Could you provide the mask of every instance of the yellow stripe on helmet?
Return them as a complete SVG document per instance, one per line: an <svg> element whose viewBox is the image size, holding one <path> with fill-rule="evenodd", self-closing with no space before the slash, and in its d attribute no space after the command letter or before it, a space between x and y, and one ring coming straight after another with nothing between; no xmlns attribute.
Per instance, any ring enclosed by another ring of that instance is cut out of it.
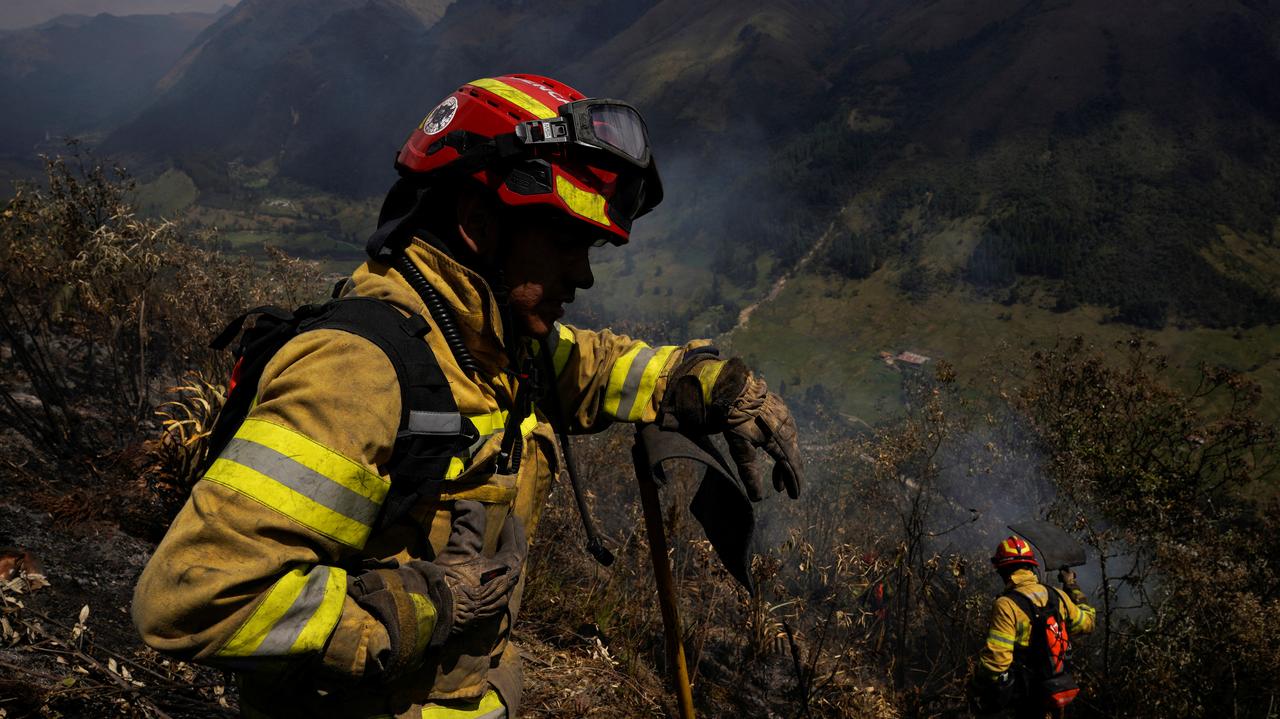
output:
<svg viewBox="0 0 1280 719"><path fill-rule="evenodd" d="M561 175L556 175L556 193L563 200L570 211L579 216L606 226L612 226L605 212L606 199L600 194L590 190L580 188Z"/></svg>
<svg viewBox="0 0 1280 719"><path fill-rule="evenodd" d="M549 119L557 117L557 112L551 108L520 90L502 81L491 78L484 78L473 81L468 84L488 91L516 105L540 119Z"/></svg>

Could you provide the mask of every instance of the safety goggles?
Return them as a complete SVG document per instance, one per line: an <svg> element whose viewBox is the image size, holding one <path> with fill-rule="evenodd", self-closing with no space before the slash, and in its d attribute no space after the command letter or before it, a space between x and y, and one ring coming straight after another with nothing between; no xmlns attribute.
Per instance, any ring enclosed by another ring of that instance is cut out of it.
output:
<svg viewBox="0 0 1280 719"><path fill-rule="evenodd" d="M593 164L601 158L608 158L620 174L620 183L610 202L614 209L629 219L635 219L655 207L662 199L662 186L656 169L645 123L637 110L625 102L608 99L587 99L561 105L557 117L521 122L515 126L516 142L536 155L541 148L551 151L562 149L569 158L583 151L591 155L583 159Z"/></svg>

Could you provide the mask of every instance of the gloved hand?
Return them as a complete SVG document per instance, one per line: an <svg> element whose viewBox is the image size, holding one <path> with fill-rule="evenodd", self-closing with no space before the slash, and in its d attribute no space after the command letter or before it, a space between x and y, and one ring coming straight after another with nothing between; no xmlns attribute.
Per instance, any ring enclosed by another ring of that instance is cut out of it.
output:
<svg viewBox="0 0 1280 719"><path fill-rule="evenodd" d="M762 447L775 461L772 478L776 491L785 489L790 497L797 498L802 484L803 462L800 455L794 418L780 397L768 391L764 381L754 376L739 358L723 360L706 351L691 353L672 373L660 407L660 420L665 428L704 434L724 433L731 457L737 466L752 500L760 501L763 497L762 460L755 450Z"/></svg>
<svg viewBox="0 0 1280 719"><path fill-rule="evenodd" d="M968 688L968 696L970 709L974 714L983 715L996 713L1007 707L1011 702L1013 690L1013 678L1009 671L993 676L974 674L971 678Z"/></svg>
<svg viewBox="0 0 1280 719"><path fill-rule="evenodd" d="M447 544L432 562L416 560L399 567L373 569L356 576L349 587L349 594L387 628L390 647L386 657L378 657L385 673L394 677L420 664L426 649L440 646L449 638L465 632L469 624L505 611L511 592L519 580L527 548L522 522L512 514L504 525L494 557L485 557L482 553L486 517L483 505L473 501L459 501L454 504L452 531Z"/></svg>
<svg viewBox="0 0 1280 719"><path fill-rule="evenodd" d="M469 623L491 617L505 611L512 591L518 584L527 552L527 544L522 521L513 514L509 515L502 529L494 557L484 557L482 552L486 521L485 509L478 501L462 500L454 503L452 531L447 545L436 557L433 564L440 569L452 599L452 636L465 632Z"/></svg>
<svg viewBox="0 0 1280 719"><path fill-rule="evenodd" d="M444 584L437 579L443 575L440 570L427 562L413 561L403 566L371 569L352 578L348 588L349 595L385 627L389 642L388 650L376 657L381 673L391 677L398 676L420 664L427 648L440 645L449 634L452 598Z"/></svg>
<svg viewBox="0 0 1280 719"><path fill-rule="evenodd" d="M1059 569L1058 578L1064 589L1066 589L1073 602L1079 605L1086 603L1087 597L1077 584L1077 577L1073 570L1067 567Z"/></svg>

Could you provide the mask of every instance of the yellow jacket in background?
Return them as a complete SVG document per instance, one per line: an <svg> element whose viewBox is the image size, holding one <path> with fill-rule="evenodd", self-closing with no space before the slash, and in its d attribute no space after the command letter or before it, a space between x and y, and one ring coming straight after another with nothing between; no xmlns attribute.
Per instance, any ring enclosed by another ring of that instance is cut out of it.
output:
<svg viewBox="0 0 1280 719"><path fill-rule="evenodd" d="M1026 650L1030 641L1030 618L1010 597L1000 596L995 600L986 641L979 655L978 674L993 677L1008 671L1014 660L1015 646ZM1034 571L1021 567L1010 575L1010 587L1028 597L1035 606L1044 606L1048 601L1048 592L1053 591L1058 593L1068 637L1090 633L1095 626L1095 610L1084 602L1084 595L1076 590L1074 599L1058 588L1050 589L1039 583Z"/></svg>
<svg viewBox="0 0 1280 719"><path fill-rule="evenodd" d="M531 540L559 463L553 431L539 409L522 421L523 457L517 476L495 474L495 460L516 389L509 374L498 305L482 277L417 239L406 252L451 307L465 342L482 369L482 378L464 375L418 295L396 270L372 260L355 271L350 292L384 300L431 323L425 339L450 384L459 412L472 420L482 437L451 464L444 493L422 502L392 527L373 530L391 480L378 469L390 459L400 416L400 389L391 361L370 341L338 330L314 330L294 338L269 362L259 383L256 403L234 438L196 486L142 574L135 591L132 617L147 643L160 651L237 671L247 715L327 717L432 716L433 703L461 700L493 707L495 691L509 707L520 703L520 659L507 638L518 611L523 582L514 591L509 614L446 643L420 669L388 683L380 674L389 643L385 627L347 595L347 580L375 560L431 560L448 540L452 500L473 499L487 506L486 552L491 556L508 513L522 518ZM667 377L687 348L648 345L607 331L591 332L557 324L551 347L559 396L572 432L595 432L615 421L654 421Z"/></svg>

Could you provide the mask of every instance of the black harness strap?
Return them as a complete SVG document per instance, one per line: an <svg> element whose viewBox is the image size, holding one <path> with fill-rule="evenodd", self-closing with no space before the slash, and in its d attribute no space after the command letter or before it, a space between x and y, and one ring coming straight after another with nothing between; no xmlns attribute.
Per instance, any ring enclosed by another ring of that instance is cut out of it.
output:
<svg viewBox="0 0 1280 719"><path fill-rule="evenodd" d="M1015 655L1021 658L1024 662L1042 660L1047 664L1049 657L1036 657L1037 650L1047 653L1047 647L1043 647L1045 627L1050 616L1055 617L1060 625L1065 626L1058 595L1052 587L1045 586L1047 597L1045 606L1037 606L1028 596L1011 587L1002 594L1011 599L1027 616L1030 623L1029 645L1025 648L1018 646L1014 648ZM1037 674L1043 673L1047 667L1035 666L1030 668Z"/></svg>
<svg viewBox="0 0 1280 719"><path fill-rule="evenodd" d="M399 519L424 495L432 493L433 480L443 480L453 459L480 436L470 420L459 413L449 385L433 354L422 339L431 329L420 315L406 316L385 301L369 298L353 297L330 303L331 310L324 316L303 323L299 331L315 329L339 329L367 339L382 350L396 370L401 394L401 413L398 432L391 459L380 469L391 477L391 489L385 499L379 525L384 528Z"/></svg>
<svg viewBox="0 0 1280 719"><path fill-rule="evenodd" d="M396 371L402 407L391 459L378 469L391 477L391 485L378 521L378 528L389 526L402 517L421 497L439 491L436 486L445 476L452 460L480 437L475 425L460 414L446 378L424 338L431 326L419 315L406 316L389 303L377 299L352 296L317 305L305 305L292 313L272 307L259 307L238 317L216 339L213 346L226 347L251 315L261 315L253 329L247 330L236 353L243 366L241 385L232 391L211 433L207 463L211 463L242 423L257 392L257 386L266 364L285 343L302 332L325 329L341 330L370 341L384 353Z"/></svg>

